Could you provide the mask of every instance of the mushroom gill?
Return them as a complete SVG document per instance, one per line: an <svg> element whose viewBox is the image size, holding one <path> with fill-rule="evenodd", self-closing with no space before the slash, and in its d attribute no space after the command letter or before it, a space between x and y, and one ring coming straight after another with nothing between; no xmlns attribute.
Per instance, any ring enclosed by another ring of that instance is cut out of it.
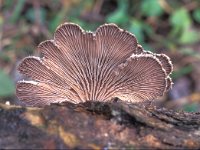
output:
<svg viewBox="0 0 200 150"><path fill-rule="evenodd" d="M133 34L121 29L114 24L105 24L101 26L94 32L87 32L77 25L72 23L64 23L57 28L54 35L54 39L45 41L38 45L38 50L43 54L42 58L33 56L27 57L21 62L18 68L19 72L31 79L26 81L18 81L16 88L16 94L18 98L28 105L37 106L49 105L51 103L59 103L64 101L68 101L74 103L79 103L89 101L101 101L105 102L117 97L122 100L132 102L139 102L147 100L152 100L162 95L171 88L172 81L169 75L172 73L172 64L168 56L164 54L156 54L143 50L142 46L138 44L137 40Z"/></svg>

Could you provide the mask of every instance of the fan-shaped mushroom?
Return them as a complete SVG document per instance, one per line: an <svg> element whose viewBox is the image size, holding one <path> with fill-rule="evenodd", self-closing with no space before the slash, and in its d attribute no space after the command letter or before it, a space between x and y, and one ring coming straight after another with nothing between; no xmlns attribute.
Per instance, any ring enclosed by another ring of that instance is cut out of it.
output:
<svg viewBox="0 0 200 150"><path fill-rule="evenodd" d="M48 40L41 43L38 48L44 56L42 58L36 57L26 57L21 63L18 68L19 71L31 79L30 81L18 81L16 89L16 93L19 99L29 105L39 106L66 101L77 103L89 101L108 101L116 97L120 98L122 100L132 102L140 102L146 100L151 100L163 95L165 91L171 87L172 82L169 76L172 71L172 64L168 56L161 54L155 54L150 52L144 51L141 45L139 45L134 35L124 30L113 24L105 24L101 26L94 32L86 32L77 25L72 23L65 23L58 27L54 35L54 40Z"/></svg>

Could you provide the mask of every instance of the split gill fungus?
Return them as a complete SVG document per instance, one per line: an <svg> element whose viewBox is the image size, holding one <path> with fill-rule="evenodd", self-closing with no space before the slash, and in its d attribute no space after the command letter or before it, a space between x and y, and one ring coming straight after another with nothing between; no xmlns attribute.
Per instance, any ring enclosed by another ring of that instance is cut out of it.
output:
<svg viewBox="0 0 200 150"><path fill-rule="evenodd" d="M88 101L96 101L105 102L110 101L115 98L119 98L123 101L135 103L154 99L162 95L171 88L172 82L170 75L172 71L172 64L169 57L164 54L156 54L148 51L144 51L141 45L138 44L136 37L132 34L120 28L114 24L105 24L97 28L96 32L86 32L81 27L76 24L70 23L64 23L57 28L54 35L54 39L45 41L39 44L38 49L41 53L43 58L30 56L23 59L18 68L21 74L28 76L29 80L24 81L19 81L16 86L16 94L19 99L27 105L34 106L41 106L48 105L51 103L60 103L66 101L74 103L80 103Z"/></svg>

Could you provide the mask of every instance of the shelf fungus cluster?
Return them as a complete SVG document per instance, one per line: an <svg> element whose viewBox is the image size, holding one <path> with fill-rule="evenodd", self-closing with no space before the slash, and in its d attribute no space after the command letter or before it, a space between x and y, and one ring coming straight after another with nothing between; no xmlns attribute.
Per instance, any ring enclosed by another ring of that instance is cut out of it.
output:
<svg viewBox="0 0 200 150"><path fill-rule="evenodd" d="M68 101L74 103L79 103L89 101L97 101L106 102L111 100L114 98L118 98L124 101L135 103L155 99L163 94L171 88L172 82L170 76L169 76L172 71L172 64L168 56L164 54L157 54L146 51L143 50L142 46L138 44L137 40L133 34L121 29L114 24L105 24L101 26L94 32L87 32L77 25L72 23L64 23L57 28L54 35L54 39L45 41L38 45L38 50L42 53L42 58L32 56L24 58L18 68L21 73L29 78L27 81L18 81L16 88L16 93L19 99L28 105L37 106L49 105L51 103L59 103L64 101Z"/></svg>

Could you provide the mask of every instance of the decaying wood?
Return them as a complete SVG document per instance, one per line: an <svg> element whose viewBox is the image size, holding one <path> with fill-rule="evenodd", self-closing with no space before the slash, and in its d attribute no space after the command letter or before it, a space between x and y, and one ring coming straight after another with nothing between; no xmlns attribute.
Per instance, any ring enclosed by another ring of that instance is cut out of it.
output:
<svg viewBox="0 0 200 150"><path fill-rule="evenodd" d="M152 106L144 106L140 104L135 105L131 104L127 104L120 102L116 102L114 103L91 103L75 105L76 104L65 103L61 105L52 105L41 108L37 108L13 106L9 106L0 104L0 148L91 148L95 149L102 148L156 148L160 149L173 148L193 148L200 149L200 113L175 112L164 108L160 109Z"/></svg>

